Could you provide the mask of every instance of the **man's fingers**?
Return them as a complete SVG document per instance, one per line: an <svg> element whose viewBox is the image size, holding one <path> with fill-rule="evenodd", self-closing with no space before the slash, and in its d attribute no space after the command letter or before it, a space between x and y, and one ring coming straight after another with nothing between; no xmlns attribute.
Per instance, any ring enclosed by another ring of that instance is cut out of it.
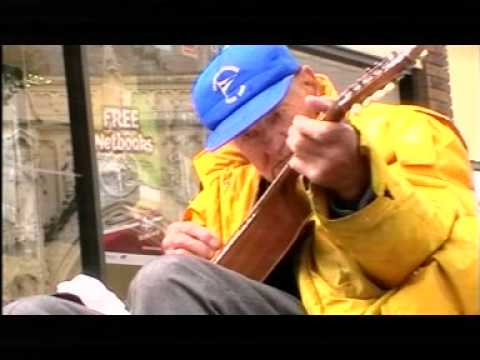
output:
<svg viewBox="0 0 480 360"><path fill-rule="evenodd" d="M215 250L203 242L195 238L190 237L186 234L180 232L171 235L165 239L163 246L166 252L168 250L173 250L182 249L187 251L191 253L204 258L209 259L215 254Z"/></svg>
<svg viewBox="0 0 480 360"><path fill-rule="evenodd" d="M294 118L291 131L293 132L297 132L301 135L308 137L313 140L318 141L327 141L331 133L338 128L339 124L325 121L314 120L304 116L298 115Z"/></svg>
<svg viewBox="0 0 480 360"><path fill-rule="evenodd" d="M296 128L292 127L288 130L288 135L286 139L286 143L289 148L294 154L299 155L314 155L321 156L324 150L322 144L308 136L301 134Z"/></svg>
<svg viewBox="0 0 480 360"><path fill-rule="evenodd" d="M305 103L310 109L316 113L320 113L328 111L329 108L333 105L334 101L334 100L328 97L322 96L318 96L308 95L305 99Z"/></svg>
<svg viewBox="0 0 480 360"><path fill-rule="evenodd" d="M170 225L168 232L174 233L178 232L186 234L203 242L213 249L217 249L221 247L221 243L219 239L204 228L192 222L178 222Z"/></svg>
<svg viewBox="0 0 480 360"><path fill-rule="evenodd" d="M328 176L325 176L325 162L316 162L317 166L311 166L312 161L312 157L300 158L302 157L293 156L289 161L289 166L293 169L300 174L304 175L305 177L319 185L323 185L324 181L328 180Z"/></svg>

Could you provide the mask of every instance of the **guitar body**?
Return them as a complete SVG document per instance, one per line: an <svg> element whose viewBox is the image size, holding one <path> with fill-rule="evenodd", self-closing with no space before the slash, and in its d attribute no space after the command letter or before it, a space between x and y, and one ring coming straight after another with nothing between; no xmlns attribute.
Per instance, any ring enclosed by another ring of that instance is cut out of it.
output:
<svg viewBox="0 0 480 360"><path fill-rule="evenodd" d="M263 282L287 253L309 228L308 224L311 211L307 198L299 193L297 189L298 173L289 168L285 168L275 182L275 186L271 185L253 209L251 215L239 230L237 234L214 260L214 263L238 272L252 279Z"/></svg>

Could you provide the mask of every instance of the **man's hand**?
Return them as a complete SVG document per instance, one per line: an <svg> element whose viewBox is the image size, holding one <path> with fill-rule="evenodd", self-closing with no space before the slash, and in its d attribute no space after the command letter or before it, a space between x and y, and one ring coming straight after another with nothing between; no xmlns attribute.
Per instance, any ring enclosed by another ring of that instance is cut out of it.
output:
<svg viewBox="0 0 480 360"><path fill-rule="evenodd" d="M193 222L176 222L169 225L166 232L165 238L163 239L162 246L166 254L181 254L198 256L209 260L214 256L216 251L220 249L221 243L219 239L213 235L205 228Z"/></svg>
<svg viewBox="0 0 480 360"><path fill-rule="evenodd" d="M322 121L299 115L294 118L293 123L288 132L287 143L293 154L289 164L295 170L309 179L312 183L334 191L342 199L348 201L354 201L360 198L369 185L370 177L369 160L360 154L359 147L359 138L355 129L344 121L337 123ZM308 106L317 113L326 112L332 104L332 100L323 97L307 96L305 100Z"/></svg>

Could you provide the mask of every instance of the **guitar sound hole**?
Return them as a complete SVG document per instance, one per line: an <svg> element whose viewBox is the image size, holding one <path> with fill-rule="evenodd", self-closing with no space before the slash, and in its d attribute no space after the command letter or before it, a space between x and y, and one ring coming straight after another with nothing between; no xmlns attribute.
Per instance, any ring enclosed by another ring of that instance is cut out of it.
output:
<svg viewBox="0 0 480 360"><path fill-rule="evenodd" d="M300 299L300 296L294 273L294 251L290 251L280 262L277 266L267 278L265 281L266 284L281 290L290 294Z"/></svg>

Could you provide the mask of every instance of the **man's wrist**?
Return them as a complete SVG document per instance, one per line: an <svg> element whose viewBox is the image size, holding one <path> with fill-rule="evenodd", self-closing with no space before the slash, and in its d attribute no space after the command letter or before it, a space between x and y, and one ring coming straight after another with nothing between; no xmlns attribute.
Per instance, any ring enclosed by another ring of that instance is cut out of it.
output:
<svg viewBox="0 0 480 360"><path fill-rule="evenodd" d="M332 217L336 218L350 215L355 212L363 208L372 202L376 197L374 192L370 185L358 200L351 201L347 201L335 195L330 196L329 206Z"/></svg>

